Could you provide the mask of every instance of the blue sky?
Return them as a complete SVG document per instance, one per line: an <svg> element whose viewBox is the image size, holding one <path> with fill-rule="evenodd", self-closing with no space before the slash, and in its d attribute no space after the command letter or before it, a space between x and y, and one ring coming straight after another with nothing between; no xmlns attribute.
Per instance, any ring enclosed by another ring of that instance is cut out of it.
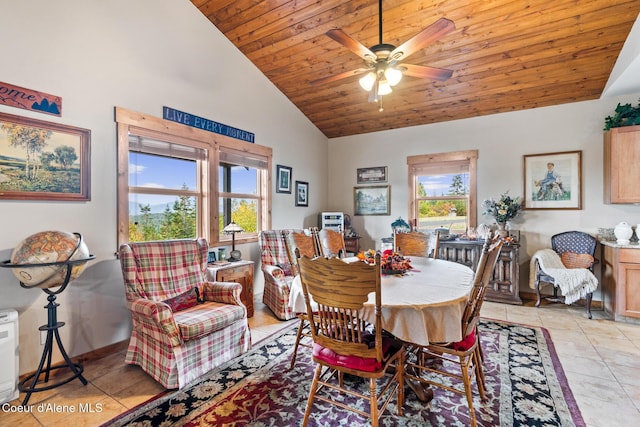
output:
<svg viewBox="0 0 640 427"><path fill-rule="evenodd" d="M129 153L129 184L133 186L153 188L162 188L181 189L184 183L190 189L196 189L197 173L196 161L169 158L160 156L136 153ZM255 194L256 188L256 170L247 170L243 167L233 167L232 172L232 192ZM149 204L153 207L152 212L162 212L167 204L172 204L175 199L174 196L164 196L131 194L130 199L135 205L137 211L139 203L143 205Z"/></svg>
<svg viewBox="0 0 640 427"><path fill-rule="evenodd" d="M420 176L417 181L422 184L426 191L428 196L440 196L449 192L450 187L453 180L453 177L461 174L448 174L444 175L436 175ZM463 183L466 188L468 188L468 177L465 181L465 176L469 176L462 173L463 179Z"/></svg>

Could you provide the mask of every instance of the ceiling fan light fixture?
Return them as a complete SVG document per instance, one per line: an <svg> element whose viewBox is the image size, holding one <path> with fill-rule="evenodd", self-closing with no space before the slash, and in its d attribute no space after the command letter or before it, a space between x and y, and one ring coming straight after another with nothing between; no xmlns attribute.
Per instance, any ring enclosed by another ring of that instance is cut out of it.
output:
<svg viewBox="0 0 640 427"><path fill-rule="evenodd" d="M360 87L368 92L373 88L373 85L376 81L376 75L377 74L372 71L370 71L363 77L359 80L360 84Z"/></svg>
<svg viewBox="0 0 640 427"><path fill-rule="evenodd" d="M394 67L390 66L385 69L384 75L389 84L389 85L394 86L398 84L401 80L403 75L401 71Z"/></svg>
<svg viewBox="0 0 640 427"><path fill-rule="evenodd" d="M389 83L385 78L384 80L380 80L378 86L378 95L383 96L391 93L392 91L391 85Z"/></svg>

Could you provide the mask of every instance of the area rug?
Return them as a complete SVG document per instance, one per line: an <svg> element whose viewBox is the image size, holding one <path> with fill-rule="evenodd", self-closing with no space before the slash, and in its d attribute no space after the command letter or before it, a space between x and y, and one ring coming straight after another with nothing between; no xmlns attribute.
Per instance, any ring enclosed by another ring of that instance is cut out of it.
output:
<svg viewBox="0 0 640 427"><path fill-rule="evenodd" d="M214 370L183 389L163 395L104 424L110 427L129 426L300 426L303 418L314 366L308 347L301 347L294 370L289 370L289 362L298 324L293 324L276 335L256 345L252 350ZM562 369L547 331L541 328L483 319L479 327L485 362L487 399L481 402L474 388L474 406L479 426L585 426ZM420 402L410 388L406 388L403 416L398 416L394 400L380 420L380 426L469 426L469 413L464 396L436 388L434 398L428 405ZM370 425L368 420L354 413L322 403L315 402L309 426L341 426ZM367 408L369 403L364 400L343 396L350 406ZM367 382L360 385L366 390Z"/></svg>

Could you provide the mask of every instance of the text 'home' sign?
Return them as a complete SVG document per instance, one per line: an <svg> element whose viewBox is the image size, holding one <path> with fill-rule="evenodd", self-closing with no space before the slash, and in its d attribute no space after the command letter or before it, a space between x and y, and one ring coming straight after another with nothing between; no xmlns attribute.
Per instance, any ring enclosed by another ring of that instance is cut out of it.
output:
<svg viewBox="0 0 640 427"><path fill-rule="evenodd" d="M62 97L44 93L2 82L0 82L0 104L23 109L40 112L57 116L61 116L62 104Z"/></svg>
<svg viewBox="0 0 640 427"><path fill-rule="evenodd" d="M238 139L248 142L253 143L255 142L255 135L252 133L204 118L177 110L169 107L163 106L163 118L172 121L196 128L219 134Z"/></svg>

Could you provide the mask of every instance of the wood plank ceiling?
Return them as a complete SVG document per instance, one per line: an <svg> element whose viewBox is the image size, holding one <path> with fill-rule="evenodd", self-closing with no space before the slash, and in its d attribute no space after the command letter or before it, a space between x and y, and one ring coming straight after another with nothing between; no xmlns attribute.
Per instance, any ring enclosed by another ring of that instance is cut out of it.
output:
<svg viewBox="0 0 640 427"><path fill-rule="evenodd" d="M377 0L191 0L193 4L329 138L365 133L599 98L626 38L640 10L640 0L383 0L383 42L398 46L441 17L452 20L456 27L454 31L414 53L403 62L450 69L454 72L449 80L442 82L405 76L389 95L383 97L384 111L379 112L377 103L368 103L368 95L358 84L359 75L316 86L309 84L314 80L361 68L364 60L325 34L330 29L339 28L368 48L379 42L378 5Z"/></svg>

